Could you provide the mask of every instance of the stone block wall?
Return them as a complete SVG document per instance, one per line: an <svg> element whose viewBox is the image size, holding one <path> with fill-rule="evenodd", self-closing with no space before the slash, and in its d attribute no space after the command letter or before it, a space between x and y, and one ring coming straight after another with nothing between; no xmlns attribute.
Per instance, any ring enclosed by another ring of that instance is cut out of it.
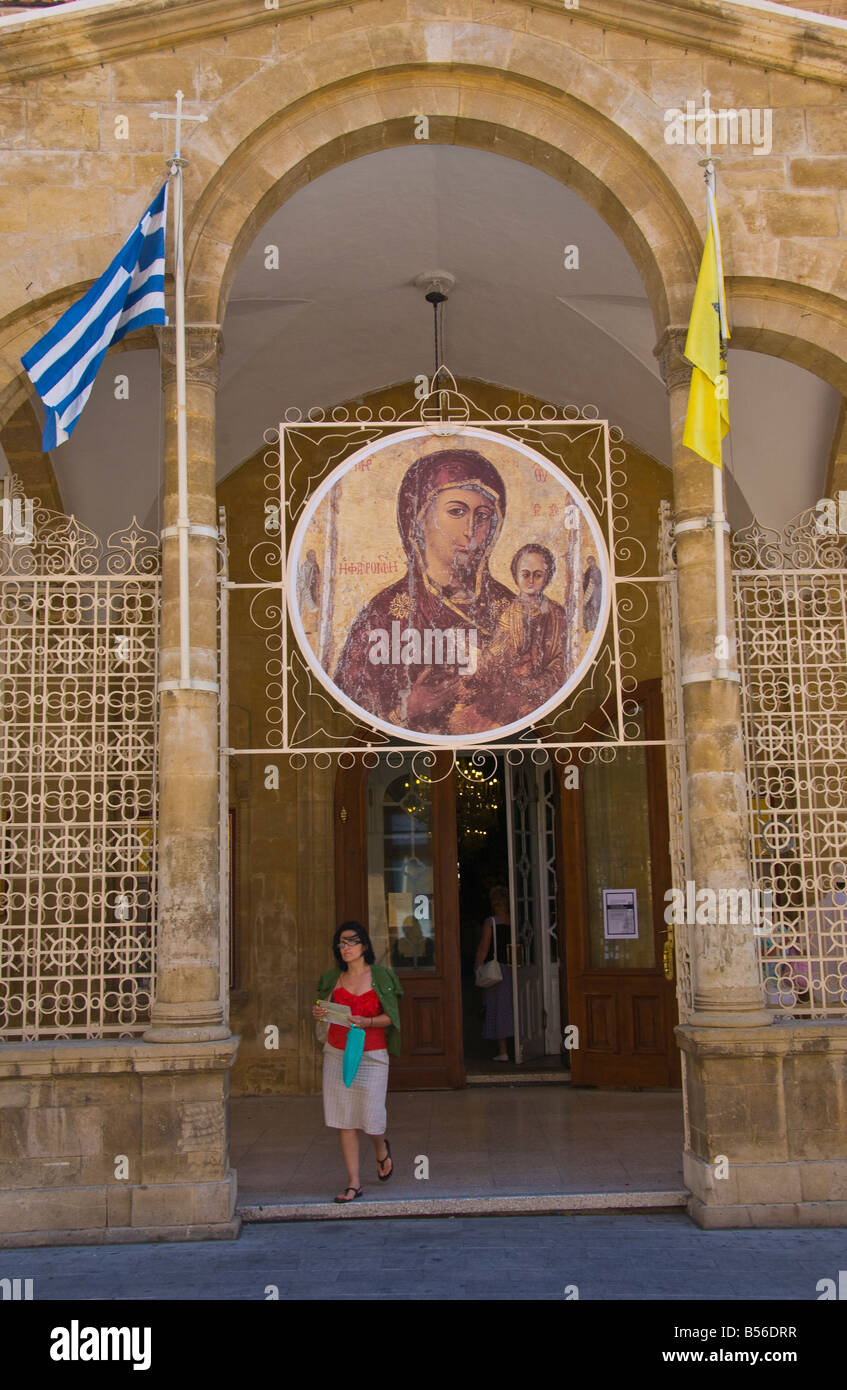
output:
<svg viewBox="0 0 847 1390"><path fill-rule="evenodd" d="M689 1141L684 1157L685 1181L692 1193L688 1213L704 1228L751 1226L838 1226L847 1224L847 1028L837 1023L779 1022L766 1029L679 1027L676 1034L686 1059Z"/></svg>
<svg viewBox="0 0 847 1390"><path fill-rule="evenodd" d="M236 1043L163 1045L114 1040L107 1042L52 1042L4 1045L0 1051L0 1246L235 1237L239 1223L234 1218L236 1183L228 1162L228 1117L229 1071Z"/></svg>

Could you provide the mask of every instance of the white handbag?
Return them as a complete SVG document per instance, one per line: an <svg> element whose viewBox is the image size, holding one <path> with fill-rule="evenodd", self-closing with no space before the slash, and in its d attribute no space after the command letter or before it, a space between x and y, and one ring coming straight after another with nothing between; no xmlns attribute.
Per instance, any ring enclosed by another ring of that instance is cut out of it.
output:
<svg viewBox="0 0 847 1390"><path fill-rule="evenodd" d="M496 920L492 917L493 939L493 954L492 959L476 967L475 974L475 985L483 989L493 987L502 981L502 970L497 958Z"/></svg>

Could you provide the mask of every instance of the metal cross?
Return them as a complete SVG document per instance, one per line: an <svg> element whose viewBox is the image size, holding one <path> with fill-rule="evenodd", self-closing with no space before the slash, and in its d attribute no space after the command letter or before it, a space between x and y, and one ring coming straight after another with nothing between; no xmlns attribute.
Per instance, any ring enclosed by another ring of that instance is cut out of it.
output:
<svg viewBox="0 0 847 1390"><path fill-rule="evenodd" d="M172 115L168 113L151 113L151 119L175 120L176 124L175 135L175 150L173 158L174 163L183 164L180 153L181 149L181 125L183 120L204 123L209 118L205 115L189 115L183 113L182 106L184 95L180 89L176 91L176 113Z"/></svg>

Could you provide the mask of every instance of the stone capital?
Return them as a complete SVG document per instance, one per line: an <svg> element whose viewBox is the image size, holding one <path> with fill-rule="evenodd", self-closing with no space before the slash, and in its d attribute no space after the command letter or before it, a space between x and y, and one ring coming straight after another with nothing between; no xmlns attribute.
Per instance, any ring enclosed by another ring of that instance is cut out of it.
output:
<svg viewBox="0 0 847 1390"><path fill-rule="evenodd" d="M189 325L185 327L186 383L196 382L217 389L219 376L219 361L223 351L223 338L220 325L214 324ZM163 388L175 383L176 365L176 331L173 325L156 327L156 332L159 344Z"/></svg>
<svg viewBox="0 0 847 1390"><path fill-rule="evenodd" d="M687 327L678 327L668 326L663 332L653 351L658 360L663 381L668 391L680 386L688 387L691 379L692 367L683 354L687 335Z"/></svg>

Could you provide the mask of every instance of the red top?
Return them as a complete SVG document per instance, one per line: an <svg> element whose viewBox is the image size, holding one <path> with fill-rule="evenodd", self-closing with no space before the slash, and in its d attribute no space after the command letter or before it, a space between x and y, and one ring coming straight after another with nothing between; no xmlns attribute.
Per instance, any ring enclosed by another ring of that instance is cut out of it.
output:
<svg viewBox="0 0 847 1390"><path fill-rule="evenodd" d="M375 1017L382 1013L382 1007L376 992L373 988L360 995L355 995L342 986L337 985L331 997L333 1002L348 1005L354 1015L365 1017ZM365 1028L364 1050L377 1050L386 1048L385 1028ZM349 1030L342 1025L330 1024L327 1040L332 1047L344 1051Z"/></svg>

